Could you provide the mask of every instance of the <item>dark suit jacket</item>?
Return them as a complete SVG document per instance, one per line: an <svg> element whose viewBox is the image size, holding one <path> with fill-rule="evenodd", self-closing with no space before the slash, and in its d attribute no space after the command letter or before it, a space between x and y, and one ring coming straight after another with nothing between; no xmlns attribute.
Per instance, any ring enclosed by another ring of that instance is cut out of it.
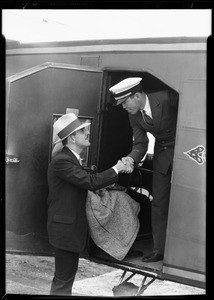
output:
<svg viewBox="0 0 214 300"><path fill-rule="evenodd" d="M170 165L172 165L175 141L177 119L178 105L178 93L170 90L153 93L147 94L151 108L152 115L153 119L153 126L146 124L142 116L142 114L139 110L135 115L129 115L130 123L133 129L133 134L134 138L133 147L131 153L127 156L131 156L137 164L139 163L146 153L148 146L148 142L147 131L154 135L155 139L154 155L153 160L153 169L165 174L166 174Z"/></svg>
<svg viewBox="0 0 214 300"><path fill-rule="evenodd" d="M88 229L86 217L86 204L87 190L94 190L99 189L116 182L118 180L118 176L115 171L111 168L100 173L94 174L90 174L86 172L72 152L65 146L61 151L53 157L48 169L48 175L49 193L47 202L48 206L48 216L47 227L50 244L58 248L75 252L82 252L86 244Z"/></svg>

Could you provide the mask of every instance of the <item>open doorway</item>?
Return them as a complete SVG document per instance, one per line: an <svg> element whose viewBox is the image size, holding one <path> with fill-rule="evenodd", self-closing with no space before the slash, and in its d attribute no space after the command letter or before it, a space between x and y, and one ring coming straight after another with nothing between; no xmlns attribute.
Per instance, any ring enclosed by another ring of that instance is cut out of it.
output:
<svg viewBox="0 0 214 300"><path fill-rule="evenodd" d="M113 97L109 91L109 88L120 81L128 77L143 77L142 83L143 89L145 93L149 93L164 90L171 89L168 85L163 82L156 77L147 72L125 71L110 71L104 72L103 97L101 107L101 113L102 117L101 124L100 145L98 166L101 171L111 166L114 161L116 161L123 156L125 156L131 151L133 138L132 133L132 129L129 123L128 117L128 113L123 109L121 105L116 106L112 106L114 101ZM149 141L149 148L147 154L147 158L145 157L142 159L146 160L151 157L153 153L154 141L154 137L150 134L148 134Z"/></svg>
<svg viewBox="0 0 214 300"><path fill-rule="evenodd" d="M114 101L113 97L109 91L109 88L124 79L130 77L142 77L142 84L145 94L149 93L172 89L171 87L153 75L147 72L133 71L117 71L105 71L104 73L102 102L100 108L101 115L100 130L100 146L98 164L99 171L102 171L110 167L117 162L117 160L127 155L131 152L133 139L132 129L130 125L127 111L123 109L122 105L114 106L112 105ZM142 251L144 255L152 252L153 248L151 221L152 182L153 174L153 156L155 139L151 133L147 134L149 141L149 145L147 153L141 161L136 170L131 175L123 174L119 174L119 184L123 186L127 187L127 193L136 201L140 204L140 212L138 216L140 223L140 228L136 240L132 246L132 250ZM155 269L158 273L162 268L162 261L145 265L142 261L142 255L138 257L125 257L122 263L129 266L137 266ZM116 261L112 257L100 249L91 240L91 255L106 261Z"/></svg>

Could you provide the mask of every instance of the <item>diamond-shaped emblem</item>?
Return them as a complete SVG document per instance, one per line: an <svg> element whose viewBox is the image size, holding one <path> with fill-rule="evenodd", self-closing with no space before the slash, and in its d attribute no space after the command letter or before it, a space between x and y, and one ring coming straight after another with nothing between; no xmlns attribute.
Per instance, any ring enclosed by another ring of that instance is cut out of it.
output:
<svg viewBox="0 0 214 300"><path fill-rule="evenodd" d="M185 154L189 156L189 158L190 158L198 164L201 165L205 162L206 162L206 151L204 146L203 145L200 145L196 146L196 147L189 150L185 152L182 152Z"/></svg>

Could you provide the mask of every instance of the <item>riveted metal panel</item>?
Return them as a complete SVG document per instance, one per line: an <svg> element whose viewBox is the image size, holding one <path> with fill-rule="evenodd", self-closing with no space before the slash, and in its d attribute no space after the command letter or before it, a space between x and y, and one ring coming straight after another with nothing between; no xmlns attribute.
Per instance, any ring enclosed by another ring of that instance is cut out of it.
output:
<svg viewBox="0 0 214 300"><path fill-rule="evenodd" d="M205 286L205 268L206 250L205 246L206 238L206 112L206 80L189 80L183 84L182 92L180 95L179 110L173 171L170 201L166 244L164 258L163 275L164 277L191 284L193 283L198 286Z"/></svg>

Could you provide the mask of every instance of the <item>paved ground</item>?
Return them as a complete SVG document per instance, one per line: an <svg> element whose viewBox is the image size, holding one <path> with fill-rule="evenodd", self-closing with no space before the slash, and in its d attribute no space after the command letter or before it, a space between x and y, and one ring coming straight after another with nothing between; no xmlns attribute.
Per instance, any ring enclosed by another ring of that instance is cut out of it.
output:
<svg viewBox="0 0 214 300"><path fill-rule="evenodd" d="M8 254L6 256L6 294L49 295L49 293L54 267L54 261L53 257L32 256ZM73 289L73 294L77 296L85 295L86 296L114 296L113 289L118 284L123 271L118 269L88 261L84 259L80 259L79 267ZM168 281L155 280L144 292L142 296L153 296L157 295L161 296L166 295L205 295L205 290L189 286ZM140 286L143 279L143 275L136 275L129 281L132 283L124 287L119 290L119 296L133 296ZM127 273L127 277L132 273ZM149 279L147 279L146 284Z"/></svg>

